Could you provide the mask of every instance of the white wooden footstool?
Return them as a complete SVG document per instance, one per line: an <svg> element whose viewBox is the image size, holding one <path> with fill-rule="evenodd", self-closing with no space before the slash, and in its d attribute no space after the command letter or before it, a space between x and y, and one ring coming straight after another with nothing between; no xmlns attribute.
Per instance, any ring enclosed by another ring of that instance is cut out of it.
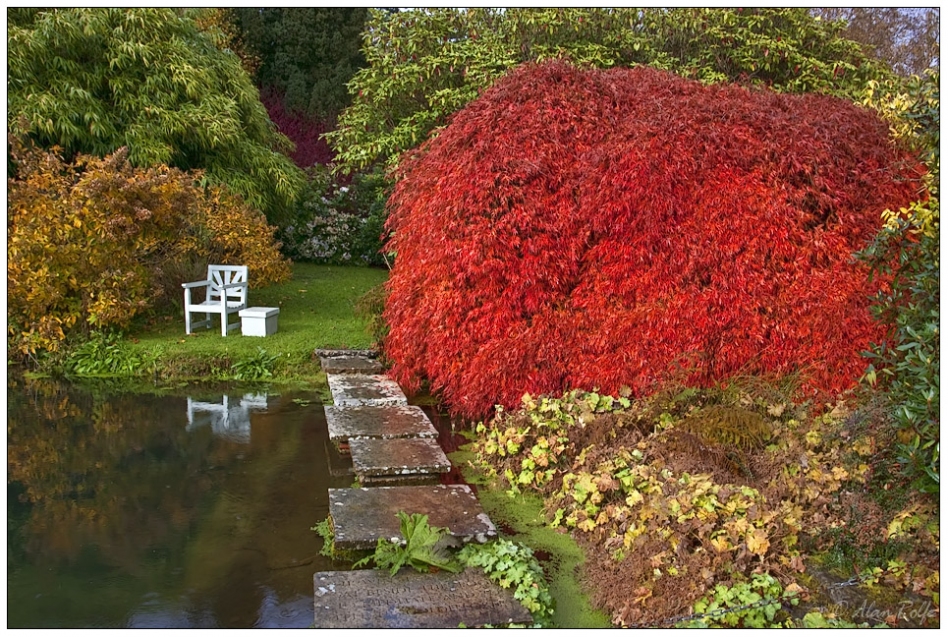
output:
<svg viewBox="0 0 948 637"><path fill-rule="evenodd" d="M278 329L278 316L280 312L280 308L270 307L250 307L239 311L241 322L242 336L258 336L263 337L275 334Z"/></svg>

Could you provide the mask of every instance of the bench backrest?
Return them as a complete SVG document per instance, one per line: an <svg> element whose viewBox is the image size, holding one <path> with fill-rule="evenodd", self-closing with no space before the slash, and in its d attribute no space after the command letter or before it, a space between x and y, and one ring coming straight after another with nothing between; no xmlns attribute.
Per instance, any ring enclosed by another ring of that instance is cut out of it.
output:
<svg viewBox="0 0 948 637"><path fill-rule="evenodd" d="M240 287L222 290L218 287L235 283L248 283L248 266L220 265L209 265L207 279L213 283L208 290L207 301L220 301L222 292L227 294L227 300L246 303L246 297L247 287Z"/></svg>

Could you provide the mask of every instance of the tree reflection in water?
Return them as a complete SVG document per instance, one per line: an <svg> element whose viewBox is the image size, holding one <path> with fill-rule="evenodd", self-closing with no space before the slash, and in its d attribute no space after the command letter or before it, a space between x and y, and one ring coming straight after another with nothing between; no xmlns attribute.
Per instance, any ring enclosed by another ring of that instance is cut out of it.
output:
<svg viewBox="0 0 948 637"><path fill-rule="evenodd" d="M9 626L236 626L310 624L312 620L312 573L320 568L292 568L319 552L319 539L308 529L328 512L327 487L347 484L331 484L322 454L326 427L319 404L306 408L279 398L268 408L266 395L238 392L234 395L164 396L83 391L56 380L8 377L8 622Z"/></svg>

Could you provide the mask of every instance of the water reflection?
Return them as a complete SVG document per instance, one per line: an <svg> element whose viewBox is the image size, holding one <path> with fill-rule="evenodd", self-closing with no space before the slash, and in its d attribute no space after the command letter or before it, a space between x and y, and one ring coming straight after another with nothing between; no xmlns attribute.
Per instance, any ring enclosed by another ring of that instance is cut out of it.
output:
<svg viewBox="0 0 948 637"><path fill-rule="evenodd" d="M236 391L171 396L141 395L82 390L56 381L8 378L8 627L304 627L312 624L312 574L320 569L345 568L318 555L320 540L309 528L328 514L328 488L350 486L350 476L332 477L328 469L324 412L311 395L277 396Z"/></svg>
<svg viewBox="0 0 948 637"><path fill-rule="evenodd" d="M188 424L186 429L190 431L199 426L210 424L212 431L216 435L242 443L250 443L250 410L267 410L267 394L252 393L243 395L238 404L229 404L229 397L224 394L220 403L199 401L188 395L187 400L187 414Z"/></svg>

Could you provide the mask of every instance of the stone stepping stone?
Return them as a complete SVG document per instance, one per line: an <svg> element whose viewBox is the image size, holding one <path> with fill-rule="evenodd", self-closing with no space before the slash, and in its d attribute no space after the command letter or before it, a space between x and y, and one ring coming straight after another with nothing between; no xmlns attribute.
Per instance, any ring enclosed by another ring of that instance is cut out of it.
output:
<svg viewBox="0 0 948 637"><path fill-rule="evenodd" d="M360 356L342 356L338 357L320 357L320 362L323 370L328 374L369 374L374 375L382 373L382 366L380 362L376 360Z"/></svg>
<svg viewBox="0 0 948 637"><path fill-rule="evenodd" d="M348 357L355 356L372 359L377 358L378 354L377 350L367 349L358 350L356 349L345 349L341 350L337 349L327 349L319 348L314 350L314 354L318 357L323 358L329 358Z"/></svg>
<svg viewBox="0 0 948 637"><path fill-rule="evenodd" d="M325 447L330 476L336 477L353 476L354 474L351 459L348 452L344 453L339 450L336 445L326 440Z"/></svg>
<svg viewBox="0 0 948 637"><path fill-rule="evenodd" d="M394 577L388 571L376 570L317 572L314 576L314 628L457 628L461 624L470 627L516 623L533 623L530 614L514 597L511 589L504 589L495 584L479 569L467 569L457 574L444 571L424 573L403 567Z"/></svg>
<svg viewBox="0 0 948 637"><path fill-rule="evenodd" d="M437 438L437 430L419 406L393 405L391 406L376 406L344 407L326 406L325 411L330 441L338 443L346 443L351 438L381 438L385 439L414 437L423 438Z"/></svg>
<svg viewBox="0 0 948 637"><path fill-rule="evenodd" d="M392 439L370 438L354 438L349 441L349 449L352 459L354 473L363 484L395 481L409 477L430 476L449 472L451 468L450 462L436 440L432 438L398 438Z"/></svg>
<svg viewBox="0 0 948 637"><path fill-rule="evenodd" d="M328 382L335 406L366 406L407 405L407 399L398 384L382 375L340 374L327 374Z"/></svg>
<svg viewBox="0 0 948 637"><path fill-rule="evenodd" d="M329 489L330 515L334 531L335 548L343 550L366 550L376 548L378 538L401 538L400 523L397 512L427 514L430 526L447 527L450 534L462 543L471 541L484 542L498 534L496 529L468 485L435 485L431 486L400 486L340 489Z"/></svg>

